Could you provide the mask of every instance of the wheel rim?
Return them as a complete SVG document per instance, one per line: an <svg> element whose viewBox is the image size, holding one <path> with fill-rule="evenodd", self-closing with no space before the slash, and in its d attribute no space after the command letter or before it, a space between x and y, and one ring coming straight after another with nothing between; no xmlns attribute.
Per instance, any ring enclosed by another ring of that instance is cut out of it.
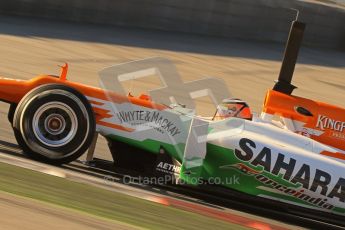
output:
<svg viewBox="0 0 345 230"><path fill-rule="evenodd" d="M61 102L50 102L39 107L33 116L32 127L34 134L39 141L43 144L47 146L54 147L59 147L68 144L75 136L77 132L78 122L77 116L73 110L67 105Z"/></svg>

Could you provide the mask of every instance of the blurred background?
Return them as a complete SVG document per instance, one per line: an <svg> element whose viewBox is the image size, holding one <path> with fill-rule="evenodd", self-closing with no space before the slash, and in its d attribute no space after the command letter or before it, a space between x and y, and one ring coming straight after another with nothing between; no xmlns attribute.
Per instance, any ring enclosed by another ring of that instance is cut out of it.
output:
<svg viewBox="0 0 345 230"><path fill-rule="evenodd" d="M302 47L296 68L293 84L299 87L294 94L344 107L345 73L345 0L185 0L0 0L0 76L21 79L29 79L40 74L50 74L59 75L60 70L58 66L68 61L69 67L68 79L98 87L98 71L111 65L157 56L165 57L173 61L184 81L191 81L210 76L222 79L233 95L248 102L254 112L260 112L266 90L271 88L278 77L286 41L292 20L296 18L298 11L299 20L307 24ZM57 227L56 223L60 223L60 229L69 226L74 229L132 229L146 223L145 227L152 227L168 229L184 228L186 222L190 228L199 229L211 222L203 216L184 217L185 213L176 214L175 210L161 210L155 206L141 216L136 214L138 209L148 209L148 204L109 194L99 202L101 192L86 188L75 188L67 181L49 181L41 175L33 175L20 169L12 169L2 166L0 173L8 177L0 182L0 190L39 199L56 204L81 209L86 212L99 214L97 204L103 204L102 208L115 208L114 212L104 211L101 216L115 219L120 216L122 222L129 222L136 226L113 226L111 222L106 227L104 219L86 220L79 216L74 217L64 211L48 210L39 205L28 204L15 197L0 197L0 228L11 229L45 229ZM0 107L0 153L20 156L21 151L17 147L11 127L7 120L8 105L3 103ZM136 95L142 91L155 88L161 84L155 77L141 82L132 83L127 86ZM200 98L197 107L197 113L206 116L212 116L216 108L207 106L211 103L208 98ZM96 150L96 157L108 160L112 159L104 139L99 139ZM212 225L216 229L225 229L224 225L231 229L239 228L224 222ZM62 195L64 199L64 204L57 197ZM85 197L80 195L84 191L89 191ZM73 227L76 221L83 226ZM48 183L43 187L42 181ZM49 217L41 217L49 213ZM22 214L18 219L18 213Z"/></svg>
<svg viewBox="0 0 345 230"><path fill-rule="evenodd" d="M309 0L212 0L205 1L191 0L129 0L123 1L115 0L11 0L1 0L0 5L1 14L27 16L45 19L54 19L85 23L92 23L161 30L206 35L253 40L282 42L286 41L286 34L289 28L290 21L296 17L296 10L300 12L300 20L306 22L308 26L304 41L304 43L312 46L345 49L345 34L344 30L345 16L343 9L345 0L321 0L317 1Z"/></svg>

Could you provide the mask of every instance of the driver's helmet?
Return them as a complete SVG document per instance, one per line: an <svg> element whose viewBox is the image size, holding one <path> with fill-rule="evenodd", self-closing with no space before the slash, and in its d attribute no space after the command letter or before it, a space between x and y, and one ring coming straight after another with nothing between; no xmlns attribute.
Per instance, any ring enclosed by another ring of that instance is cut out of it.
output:
<svg viewBox="0 0 345 230"><path fill-rule="evenodd" d="M221 104L218 105L216 113L214 117L214 120L221 120L226 118L233 117L241 118L251 120L252 118L252 114L248 105L245 101L239 99L233 98L229 99L224 99Z"/></svg>

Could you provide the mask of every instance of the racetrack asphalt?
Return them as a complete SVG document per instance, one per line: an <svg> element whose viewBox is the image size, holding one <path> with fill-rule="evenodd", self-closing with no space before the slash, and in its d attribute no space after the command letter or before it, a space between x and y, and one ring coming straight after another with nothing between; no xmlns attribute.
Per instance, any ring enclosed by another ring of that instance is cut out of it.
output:
<svg viewBox="0 0 345 230"><path fill-rule="evenodd" d="M55 206L29 199L24 198L6 193L0 192L0 202L1 224L1 229L11 230L24 229L28 230L45 229L55 230L62 229L87 230L95 229L106 230L111 230L116 229L120 230L141 229L130 225L107 220L103 218L98 218L94 216L84 214Z"/></svg>
<svg viewBox="0 0 345 230"><path fill-rule="evenodd" d="M235 97L245 100L249 103L254 111L259 112L265 95L265 91L273 86L273 81L277 79L284 48L284 44L273 44L205 37L191 35L133 29L96 25L76 24L24 18L0 17L0 76L12 78L28 79L40 74L59 74L58 66L68 61L70 69L68 79L98 87L98 71L110 65L156 56L166 57L174 61L184 81L196 80L204 76L211 76L223 79ZM304 47L301 52L295 74L294 83L299 88L295 91L296 95L307 97L345 107L344 93L345 87L345 53L329 50L315 49ZM11 147L16 144L11 128L7 120L8 105L0 103L0 144ZM105 159L111 159L106 143L102 138L97 144L96 156ZM141 85L138 83L130 86L138 93L141 89ZM200 112L207 116L210 112L201 108Z"/></svg>

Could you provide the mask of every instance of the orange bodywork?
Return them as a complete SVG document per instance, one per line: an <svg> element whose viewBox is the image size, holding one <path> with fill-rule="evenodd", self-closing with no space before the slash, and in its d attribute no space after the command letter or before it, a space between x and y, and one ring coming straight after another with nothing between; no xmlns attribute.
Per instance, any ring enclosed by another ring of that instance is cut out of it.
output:
<svg viewBox="0 0 345 230"><path fill-rule="evenodd" d="M3 78L0 77L0 100L10 103L18 103L28 92L37 87L41 85L50 84L61 84L69 86L77 90L85 96L92 97L107 101L111 100L115 103L121 103L128 102L149 108L162 109L166 108L166 106L154 103L146 98L140 98L129 96L125 96L117 94L113 92L108 92L96 87L89 86L82 84L61 79L55 76L49 75L42 75L29 80L22 80Z"/></svg>
<svg viewBox="0 0 345 230"><path fill-rule="evenodd" d="M160 110L166 109L166 106L152 102L148 97L143 97L139 98L131 96L119 95L114 92L110 92L103 90L99 88L93 87L78 83L66 80L67 68L69 67L66 65L62 67L61 76L44 75L38 76L30 80L23 80L4 78L0 78L0 100L9 103L14 104L18 104L23 97L30 91L35 88L42 85L49 84L62 84L71 87L75 89L87 97L96 98L101 100L110 101L116 103L123 103L128 102L132 104L138 105L149 108L154 108ZM128 128L124 127L120 125L109 123L103 121L104 118L109 118L110 114L108 113L111 111L100 109L102 108L93 107L95 117L97 124L104 126L125 131L131 132L132 130ZM89 101L91 105L101 105L102 103L98 101L90 100Z"/></svg>
<svg viewBox="0 0 345 230"><path fill-rule="evenodd" d="M317 141L336 148L338 149L345 150L345 109L324 103L311 100L295 96L284 94L273 90L269 90L266 96L263 108L263 112L267 114L276 115L289 119L295 122L303 123L303 127L309 130L315 130L315 133L309 133L311 138ZM313 116L307 116L300 113L295 109L299 107L302 107L310 112Z"/></svg>
<svg viewBox="0 0 345 230"><path fill-rule="evenodd" d="M269 90L266 96L263 108L263 112L267 114L276 115L289 119L294 122L302 123L304 128L320 131L321 135L310 134L311 138L317 141L339 149L345 151L345 109L335 106L295 96L284 94L273 90ZM123 103L128 102L135 105L162 110L167 108L166 106L152 102L149 96L145 95L138 97L120 95L113 92L109 92L102 89L66 80L67 68L69 67L66 65L62 67L61 76L44 75L38 76L30 80L22 80L3 78L0 77L0 100L10 103L18 104L23 97L31 90L39 86L47 84L62 84L74 88L87 97L95 98L106 101L110 101L114 103ZM110 116L109 111L93 107L97 124L130 132L133 130L115 124L107 123L102 120ZM312 116L306 116L297 112L295 107L302 107L311 112ZM99 105L103 103L90 99L89 101L91 105Z"/></svg>

